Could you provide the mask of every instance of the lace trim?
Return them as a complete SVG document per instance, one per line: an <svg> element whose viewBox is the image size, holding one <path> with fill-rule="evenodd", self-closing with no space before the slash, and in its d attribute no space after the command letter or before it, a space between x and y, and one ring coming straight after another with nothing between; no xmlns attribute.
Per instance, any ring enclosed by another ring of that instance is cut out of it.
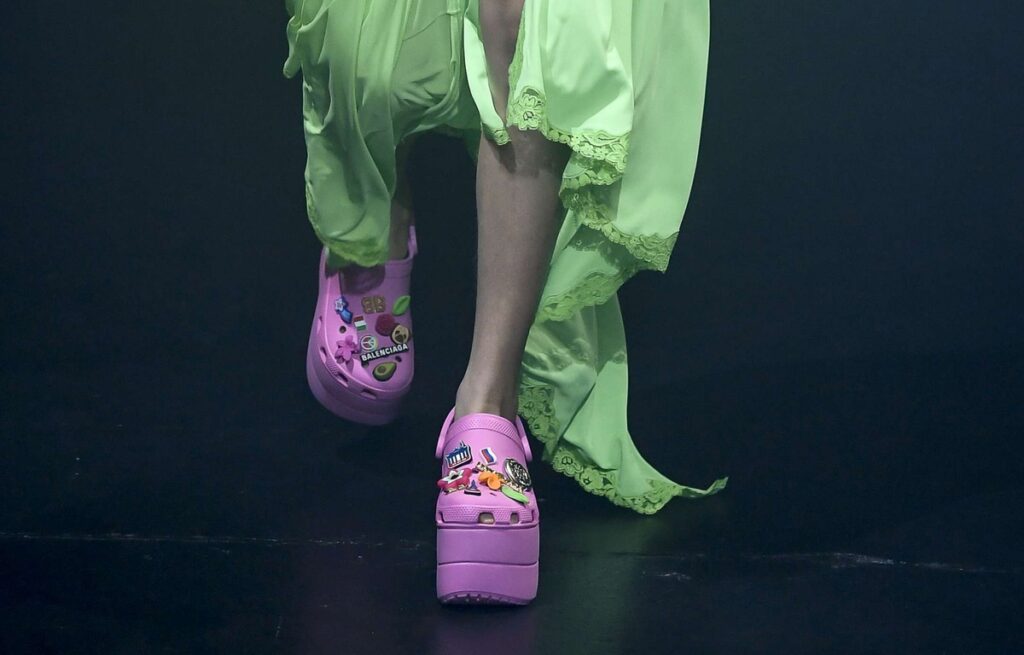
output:
<svg viewBox="0 0 1024 655"><path fill-rule="evenodd" d="M576 214L582 230L594 231L591 235L577 234L573 246L581 249L594 248L616 267L615 273L591 273L566 293L543 298L536 321L566 320L584 307L601 304L610 299L627 279L643 268L665 271L679 232L665 236L626 234L613 225L613 214L604 196L624 174L629 148L629 134L613 135L599 130L573 134L551 125L547 116L546 97L536 88L526 87L518 91L509 104L506 123L522 129L536 130L549 140L567 145L573 150L559 194L564 206ZM586 491L606 498L614 504L645 514L657 513L672 497L698 498L716 493L726 486L728 476L717 480L704 490L690 488L669 481L649 480L650 489L642 495L627 497L618 492L618 472L603 470L584 462L585 457L578 457L571 445L560 443L562 431L554 411L554 390L547 385L523 381L519 391L519 411L533 434L544 446L543 458L557 471L575 479ZM521 23L516 46L509 70L510 89L518 89L521 75L524 27ZM551 355L561 369L574 359L586 363L592 353L571 349ZM481 122L482 133L500 146L510 141L507 125L494 129ZM588 239L595 233L602 235L608 243ZM625 352L614 356L625 359Z"/></svg>
<svg viewBox="0 0 1024 655"><path fill-rule="evenodd" d="M606 198L610 187L620 180L627 164L630 134L615 135L599 130L571 133L551 125L547 116L545 96L533 87L523 87L509 103L506 125L494 129L481 122L482 133L499 145L510 143L508 126L538 131L549 140L568 145L572 151L559 194L565 208L575 213L581 225L599 233L612 243L622 247L625 252L605 254L618 270L618 274L593 274L584 279L575 289L555 297L544 297L539 314L540 320L564 320L583 307L606 302L628 278L643 269L666 271L679 232L666 235L625 233L614 225L612 210ZM521 72L521 49L517 48L510 69L510 88L515 88Z"/></svg>
<svg viewBox="0 0 1024 655"><path fill-rule="evenodd" d="M564 205L576 213L583 225L600 232L612 242L624 247L632 257L638 260L635 270L650 269L662 272L666 270L678 236L678 231L668 235L645 234L639 235L623 232L614 225L610 208L595 189L584 188L561 192L561 198Z"/></svg>
<svg viewBox="0 0 1024 655"><path fill-rule="evenodd" d="M629 147L629 133L617 135L598 130L576 133L571 133L551 125L547 118L546 99L540 91L531 87L523 87L509 104L506 123L522 130L537 130L549 140L567 145L573 150L572 160L579 172L564 178L563 183L568 189L591 185L610 185L617 181L625 170ZM487 136L500 146L509 143L510 137L506 126L493 129L482 123L482 129Z"/></svg>
<svg viewBox="0 0 1024 655"><path fill-rule="evenodd" d="M544 446L543 458L557 471L575 479L584 490L607 499L614 504L644 514L654 514L674 497L699 498L715 494L727 486L728 476L714 481L707 489L697 489L670 482L649 480L650 490L638 496L624 496L618 492L618 473L583 463L574 455L570 448L559 443L561 428L554 413L553 391L549 386L524 382L519 389L519 413L526 421L532 433Z"/></svg>
<svg viewBox="0 0 1024 655"><path fill-rule="evenodd" d="M592 273L586 277L574 287L565 293L545 297L536 317L536 322L568 320L583 307L592 306L603 304L616 294L619 288L633 273L628 270L622 270L618 273L611 275L600 273Z"/></svg>

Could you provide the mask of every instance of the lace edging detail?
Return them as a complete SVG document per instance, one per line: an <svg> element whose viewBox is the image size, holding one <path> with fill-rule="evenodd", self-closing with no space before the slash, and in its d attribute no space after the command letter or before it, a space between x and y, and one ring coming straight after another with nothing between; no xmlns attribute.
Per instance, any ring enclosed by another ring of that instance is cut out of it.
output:
<svg viewBox="0 0 1024 655"><path fill-rule="evenodd" d="M716 493L727 487L728 476L716 480L706 489L699 489L668 482L649 480L650 490L639 496L624 496L617 491L618 476L616 471L608 471L580 462L568 448L558 443L560 427L554 412L551 387L524 382L519 389L519 412L526 421L532 433L544 446L543 459L551 464L553 469L575 480L584 490L607 499L614 504L647 515L656 513L674 497L702 498Z"/></svg>
<svg viewBox="0 0 1024 655"><path fill-rule="evenodd" d="M567 320L583 307L599 305L606 302L616 293L618 289L633 273L629 271L623 270L613 275L598 273L592 273L567 292L544 298L542 306L538 309L536 322Z"/></svg>
<svg viewBox="0 0 1024 655"><path fill-rule="evenodd" d="M619 179L625 170L629 151L629 133L613 134L600 130L589 130L575 133L560 129L550 124L547 114L547 102L545 96L537 89L524 86L509 103L506 123L522 130L536 130L549 140L569 146L573 152L572 156L580 172L564 179L563 183L570 188L577 188L588 185L610 185ZM482 131L498 145L505 145L511 140L506 126L493 129L482 122Z"/></svg>
<svg viewBox="0 0 1024 655"><path fill-rule="evenodd" d="M615 274L595 273L587 277L575 288L558 296L544 298L538 315L541 320L566 320L580 308L607 302L622 284L640 270L666 271L679 231L668 235L626 233L615 226L609 205L603 197L609 188L620 180L625 170L629 152L629 133L617 135L598 130L574 133L552 126L548 120L546 99L540 91L531 87L523 87L510 102L507 114L507 124L525 130L537 130L549 140L568 145L572 151L568 173L564 176L559 194L564 206L576 214L582 226L597 231L612 243L625 249L617 256L609 256L618 270ZM511 140L506 126L493 129L481 122L482 133L499 145L507 144ZM521 71L518 47L510 69L510 88L516 88Z"/></svg>

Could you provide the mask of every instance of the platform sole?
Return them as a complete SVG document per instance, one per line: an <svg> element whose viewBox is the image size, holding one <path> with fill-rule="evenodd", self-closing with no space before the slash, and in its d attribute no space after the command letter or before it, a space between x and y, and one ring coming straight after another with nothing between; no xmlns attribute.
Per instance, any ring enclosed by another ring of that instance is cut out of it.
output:
<svg viewBox="0 0 1024 655"><path fill-rule="evenodd" d="M437 565L437 597L442 604L481 604L526 605L536 597L538 583L538 563L526 565L517 565L469 562Z"/></svg>
<svg viewBox="0 0 1024 655"><path fill-rule="evenodd" d="M534 599L537 593L539 564L539 524L531 527L437 527L437 598L443 604L490 604L525 605Z"/></svg>

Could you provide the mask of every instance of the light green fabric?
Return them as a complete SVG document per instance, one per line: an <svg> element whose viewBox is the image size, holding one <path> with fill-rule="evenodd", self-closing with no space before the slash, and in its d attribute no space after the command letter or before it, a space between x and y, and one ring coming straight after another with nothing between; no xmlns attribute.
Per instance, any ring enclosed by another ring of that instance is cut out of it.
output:
<svg viewBox="0 0 1024 655"><path fill-rule="evenodd" d="M720 478L704 489L683 486L661 475L637 451L628 432L626 344L616 293L623 282L641 269L665 270L676 240L695 172L704 101L709 33L709 0L526 0L516 52L509 74L508 123L570 146L573 153L564 172L560 195L565 214L537 316L528 341L522 373L520 412L544 447L543 459L591 492L642 513L654 513L673 497L702 497L723 489L728 478ZM475 0L289 0L289 54L285 75L303 74L303 113L309 158L306 173L309 217L336 262L379 263L385 259L390 203L395 186L395 146L411 133L436 129L507 143L508 133L491 101Z"/></svg>
<svg viewBox="0 0 1024 655"><path fill-rule="evenodd" d="M285 0L290 17L286 31L290 51L283 71L288 78L302 72L302 114L308 158L305 173L308 216L318 237L328 247L333 265L351 262L370 267L387 259L390 201L396 189L395 147L414 133L436 129L475 129L478 125L473 102L466 89L463 70L462 29L465 0Z"/></svg>

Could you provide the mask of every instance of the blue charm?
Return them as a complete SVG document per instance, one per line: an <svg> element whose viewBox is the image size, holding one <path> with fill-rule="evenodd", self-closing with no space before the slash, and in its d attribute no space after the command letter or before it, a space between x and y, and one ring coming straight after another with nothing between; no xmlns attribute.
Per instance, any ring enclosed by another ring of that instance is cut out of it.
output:
<svg viewBox="0 0 1024 655"><path fill-rule="evenodd" d="M335 310L339 315L344 323L351 324L353 319L353 314L348 308L348 301L343 295L335 301Z"/></svg>
<svg viewBox="0 0 1024 655"><path fill-rule="evenodd" d="M468 463L472 460L472 452L470 447L462 441L458 446L444 456L449 469L453 469Z"/></svg>

